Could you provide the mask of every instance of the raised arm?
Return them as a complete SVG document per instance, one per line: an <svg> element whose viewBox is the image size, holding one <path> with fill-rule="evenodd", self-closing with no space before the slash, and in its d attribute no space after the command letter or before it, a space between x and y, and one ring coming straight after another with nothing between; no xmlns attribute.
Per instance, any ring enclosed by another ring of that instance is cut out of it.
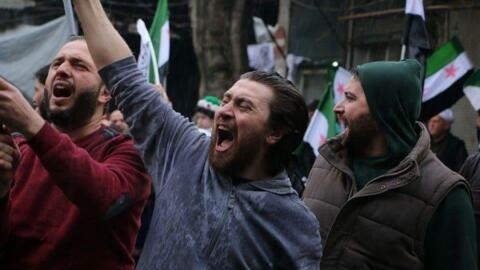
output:
<svg viewBox="0 0 480 270"><path fill-rule="evenodd" d="M188 119L177 113L165 102L162 94L152 85L148 83L147 79L138 68L129 48L107 18L99 0L73 0L77 14L82 25L90 52L103 80L130 127L130 131L134 139L137 148L155 184L155 189L159 190L168 179L175 179L168 176L177 163L184 164L186 160L205 160L209 138L202 135ZM202 155L202 158L195 158Z"/></svg>
<svg viewBox="0 0 480 270"><path fill-rule="evenodd" d="M98 69L101 69L107 65L130 56L133 54L126 43L115 29L109 20L101 4L100 0L73 0L77 16L81 24L91 54Z"/></svg>

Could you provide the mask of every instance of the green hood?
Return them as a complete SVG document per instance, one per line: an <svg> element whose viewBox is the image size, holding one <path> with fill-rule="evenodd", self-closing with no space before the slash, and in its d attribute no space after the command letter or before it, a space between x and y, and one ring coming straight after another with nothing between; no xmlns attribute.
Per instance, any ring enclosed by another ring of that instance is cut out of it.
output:
<svg viewBox="0 0 480 270"><path fill-rule="evenodd" d="M364 90L370 111L384 133L388 147L388 156L396 160L400 160L408 154L415 145L418 136L415 130L415 123L419 116L421 107L421 97L422 93L421 84L421 66L416 60L409 59L401 61L382 61L366 63L357 67L358 76Z"/></svg>

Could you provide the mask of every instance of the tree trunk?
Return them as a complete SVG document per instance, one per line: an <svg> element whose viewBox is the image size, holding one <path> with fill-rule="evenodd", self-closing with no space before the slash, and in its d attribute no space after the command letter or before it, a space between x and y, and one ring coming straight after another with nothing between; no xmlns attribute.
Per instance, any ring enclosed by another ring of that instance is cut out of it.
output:
<svg viewBox="0 0 480 270"><path fill-rule="evenodd" d="M191 10L191 17L193 36L193 41L201 77L200 90L200 96L209 95L214 95L218 97L222 97L223 93L230 88L240 75L248 70L248 60L246 51L249 26L248 20L252 19L249 6L251 0L190 0Z"/></svg>

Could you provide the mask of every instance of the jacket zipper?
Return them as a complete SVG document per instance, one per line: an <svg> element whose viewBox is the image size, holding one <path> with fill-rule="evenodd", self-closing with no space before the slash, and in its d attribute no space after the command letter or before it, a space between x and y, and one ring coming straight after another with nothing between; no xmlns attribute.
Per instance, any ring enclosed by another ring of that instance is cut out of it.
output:
<svg viewBox="0 0 480 270"><path fill-rule="evenodd" d="M214 234L214 236L211 241L206 253L207 257L205 258L210 258L211 254L217 243L222 230L224 227L227 220L229 214L232 210L234 206L234 204L235 194L234 196L235 187L233 187L230 193L228 201L227 208L223 213L221 220L221 222Z"/></svg>

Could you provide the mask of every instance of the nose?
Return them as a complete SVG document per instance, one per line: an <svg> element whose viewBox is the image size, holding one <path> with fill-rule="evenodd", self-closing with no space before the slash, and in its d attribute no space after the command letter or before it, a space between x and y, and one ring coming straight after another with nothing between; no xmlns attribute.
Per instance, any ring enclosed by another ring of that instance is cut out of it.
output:
<svg viewBox="0 0 480 270"><path fill-rule="evenodd" d="M342 115L344 112L344 108L343 104L345 99L343 99L335 105L333 111L338 115Z"/></svg>
<svg viewBox="0 0 480 270"><path fill-rule="evenodd" d="M228 119L232 117L233 117L233 108L232 101L229 102L224 104L216 111L216 115L221 118L224 119Z"/></svg>
<svg viewBox="0 0 480 270"><path fill-rule="evenodd" d="M69 76L70 74L70 66L68 62L66 61L62 62L64 63L59 64L55 71L56 71L57 75Z"/></svg>

